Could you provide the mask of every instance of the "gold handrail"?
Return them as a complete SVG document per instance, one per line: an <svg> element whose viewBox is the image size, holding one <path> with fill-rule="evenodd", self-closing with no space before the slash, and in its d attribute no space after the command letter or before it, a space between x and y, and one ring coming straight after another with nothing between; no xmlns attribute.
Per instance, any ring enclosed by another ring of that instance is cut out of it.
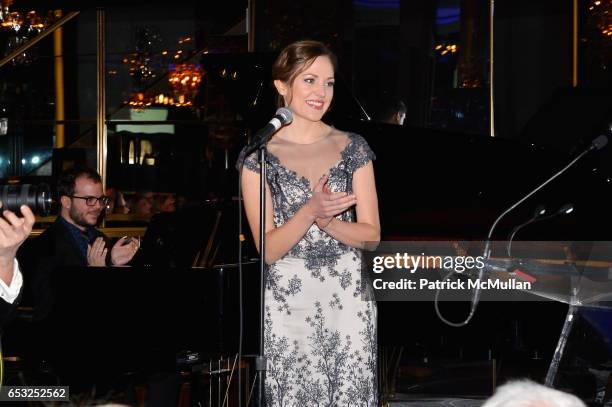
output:
<svg viewBox="0 0 612 407"><path fill-rule="evenodd" d="M0 60L0 68L2 67L19 55L27 50L46 37L54 32L61 27L67 22L71 20L75 17L81 12L77 11L72 11L65 16L61 18L54 23L47 29L43 31L33 38L26 43L16 49Z"/></svg>
<svg viewBox="0 0 612 407"><path fill-rule="evenodd" d="M125 214L114 213L112 214L105 215L104 220L114 222L149 222L153 215L149 214L135 214L131 213ZM47 216L35 216L35 223L47 224L55 222L58 216L59 215L51 215Z"/></svg>
<svg viewBox="0 0 612 407"><path fill-rule="evenodd" d="M99 228L98 230L105 234L107 237L114 238L119 238L124 236L139 237L143 237L146 232L147 227L115 227L111 228ZM45 229L33 229L29 237L34 238L42 234Z"/></svg>

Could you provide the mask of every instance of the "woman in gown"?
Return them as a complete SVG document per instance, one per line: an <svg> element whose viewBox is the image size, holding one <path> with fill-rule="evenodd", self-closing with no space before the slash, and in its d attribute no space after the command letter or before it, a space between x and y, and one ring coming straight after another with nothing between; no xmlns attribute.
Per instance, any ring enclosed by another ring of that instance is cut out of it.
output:
<svg viewBox="0 0 612 407"><path fill-rule="evenodd" d="M377 366L376 315L375 303L361 298L361 250L369 243L376 244L381 237L373 165L374 154L360 135L339 131L320 120L331 104L334 90L335 57L323 44L313 41L299 41L288 46L280 54L273 67L274 85L279 95L279 102L293 111L293 122L280 129L267 145L266 248L265 340L264 344L267 367L265 388L267 406L353 406L376 407L378 402L376 375ZM238 164L241 169L245 212L254 237L259 235L259 166L257 152L245 157L241 155Z"/></svg>

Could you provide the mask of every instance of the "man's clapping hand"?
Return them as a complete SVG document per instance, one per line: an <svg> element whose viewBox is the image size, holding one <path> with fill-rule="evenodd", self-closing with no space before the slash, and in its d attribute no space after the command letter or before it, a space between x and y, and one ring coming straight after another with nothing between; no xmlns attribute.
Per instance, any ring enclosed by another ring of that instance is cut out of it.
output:
<svg viewBox="0 0 612 407"><path fill-rule="evenodd" d="M127 237L122 237L112 246L110 258L112 266L121 266L127 264L133 257L139 248L139 241L135 239L130 239ZM93 244L88 246L87 256L89 265L94 266L103 267L107 265L106 260L108 251L105 240L101 237L98 237Z"/></svg>
<svg viewBox="0 0 612 407"><path fill-rule="evenodd" d="M102 267L106 267L106 258L108 249L106 247L106 243L103 237L98 237L92 244L88 245L87 252L87 260L89 266Z"/></svg>
<svg viewBox="0 0 612 407"><path fill-rule="evenodd" d="M118 240L111 250L112 265L119 266L127 264L134 256L138 250L140 246L139 240L126 237L122 237L122 238Z"/></svg>

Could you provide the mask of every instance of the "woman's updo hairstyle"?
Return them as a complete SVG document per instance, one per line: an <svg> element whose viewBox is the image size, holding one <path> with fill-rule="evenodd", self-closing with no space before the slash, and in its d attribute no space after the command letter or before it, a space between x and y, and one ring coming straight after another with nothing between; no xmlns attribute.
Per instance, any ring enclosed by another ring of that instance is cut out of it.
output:
<svg viewBox="0 0 612 407"><path fill-rule="evenodd" d="M309 40L301 40L293 43L287 46L281 51L272 68L272 80L279 80L291 86L298 75L309 67L318 56L327 56L331 62L335 73L337 66L337 61L336 57L330 49L321 42ZM284 106L284 100L282 95L277 94L277 106L280 107Z"/></svg>

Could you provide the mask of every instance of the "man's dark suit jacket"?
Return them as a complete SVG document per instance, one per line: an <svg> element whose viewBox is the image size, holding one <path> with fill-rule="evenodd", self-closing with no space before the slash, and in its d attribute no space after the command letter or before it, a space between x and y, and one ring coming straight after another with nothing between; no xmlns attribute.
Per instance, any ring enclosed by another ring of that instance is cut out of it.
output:
<svg viewBox="0 0 612 407"><path fill-rule="evenodd" d="M21 295L23 292L23 285L21 291L18 297L11 303L7 302L0 298L0 332L2 331L2 327L11 320L12 320L15 314L16 309L21 299Z"/></svg>
<svg viewBox="0 0 612 407"><path fill-rule="evenodd" d="M54 281L54 274L62 271L64 268L87 267L87 259L80 253L77 242L59 216L57 220L38 237L24 245L18 252L18 257L24 276L24 281L34 307L34 320L40 320L45 318L51 310L53 305ZM94 229L94 238L100 237L107 238L102 232Z"/></svg>

